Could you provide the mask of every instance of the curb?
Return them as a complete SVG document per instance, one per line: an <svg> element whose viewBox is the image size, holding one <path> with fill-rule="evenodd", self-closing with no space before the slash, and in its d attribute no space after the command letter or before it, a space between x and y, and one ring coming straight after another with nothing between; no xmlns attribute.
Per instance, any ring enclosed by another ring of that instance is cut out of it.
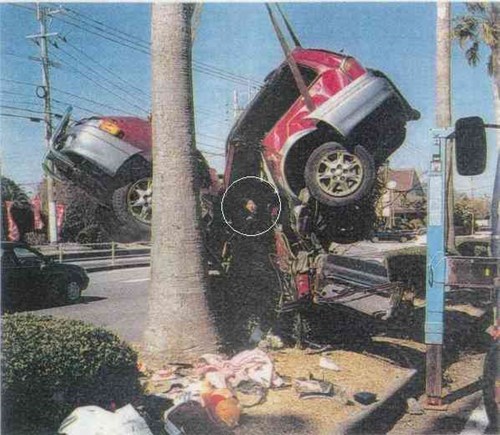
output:
<svg viewBox="0 0 500 435"><path fill-rule="evenodd" d="M149 262L135 263L124 264L106 265L94 266L84 267L85 271L88 273L98 272L119 269L123 269L141 267L146 267L150 266L150 262L148 261Z"/></svg>
<svg viewBox="0 0 500 435"><path fill-rule="evenodd" d="M404 389L408 387L411 382L414 381L418 372L416 369L411 369L407 375L392 386L389 390L382 398L359 413L335 426L331 434L339 435L353 433L362 433L361 428L362 424L376 413L381 411L383 414L383 409L394 399L405 390Z"/></svg>

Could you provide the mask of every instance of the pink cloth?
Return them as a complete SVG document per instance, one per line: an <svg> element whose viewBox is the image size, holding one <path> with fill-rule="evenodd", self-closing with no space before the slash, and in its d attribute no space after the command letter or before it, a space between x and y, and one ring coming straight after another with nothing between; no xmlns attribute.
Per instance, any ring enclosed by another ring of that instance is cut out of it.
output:
<svg viewBox="0 0 500 435"><path fill-rule="evenodd" d="M283 383L282 379L276 374L271 360L267 354L261 350L256 348L256 349L244 351L236 355L229 360L219 355L211 354L205 354L200 358L202 362L197 369L197 375L203 375L215 388L226 388L228 383L230 387L235 387L243 381L253 381L267 388L281 386Z"/></svg>

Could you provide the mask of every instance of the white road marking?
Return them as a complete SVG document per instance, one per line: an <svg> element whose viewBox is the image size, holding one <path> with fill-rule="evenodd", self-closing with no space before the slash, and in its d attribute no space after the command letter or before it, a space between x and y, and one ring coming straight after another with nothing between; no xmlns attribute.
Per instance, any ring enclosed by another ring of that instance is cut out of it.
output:
<svg viewBox="0 0 500 435"><path fill-rule="evenodd" d="M131 283L142 282L149 281L150 280L149 276L148 278L135 279L123 281L121 282L125 283Z"/></svg>
<svg viewBox="0 0 500 435"><path fill-rule="evenodd" d="M477 435L484 434L486 429L488 425L488 420L483 400L482 399L479 405L471 414L465 426L460 435Z"/></svg>

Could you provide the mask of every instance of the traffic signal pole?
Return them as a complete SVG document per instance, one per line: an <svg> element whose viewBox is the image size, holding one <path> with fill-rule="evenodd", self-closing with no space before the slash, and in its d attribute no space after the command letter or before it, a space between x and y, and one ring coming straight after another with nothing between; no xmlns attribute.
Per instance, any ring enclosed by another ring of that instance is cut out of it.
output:
<svg viewBox="0 0 500 435"><path fill-rule="evenodd" d="M433 155L430 169L428 191L427 242L426 283L426 306L425 329L426 357L426 392L427 398L426 407L434 409L443 408L442 397L442 353L444 333L444 316L446 276L446 251L445 247L446 221L446 170L447 154L451 143L449 137L452 132L448 129L433 129L435 143L439 149L438 153Z"/></svg>

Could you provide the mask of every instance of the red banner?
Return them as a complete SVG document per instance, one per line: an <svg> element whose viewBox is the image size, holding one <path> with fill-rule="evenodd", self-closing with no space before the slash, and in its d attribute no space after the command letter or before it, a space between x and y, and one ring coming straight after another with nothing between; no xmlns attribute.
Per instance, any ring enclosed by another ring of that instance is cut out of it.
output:
<svg viewBox="0 0 500 435"><path fill-rule="evenodd" d="M36 195L36 196L32 198L32 204L34 216L34 229L37 230L41 230L44 226L44 225L41 214L41 200L39 195Z"/></svg>
<svg viewBox="0 0 500 435"><path fill-rule="evenodd" d="M60 235L60 231L61 231L64 218L65 210L65 205L63 204L56 204L56 220L57 232L58 236Z"/></svg>
<svg viewBox="0 0 500 435"><path fill-rule="evenodd" d="M5 201L7 220L8 229L7 240L14 241L18 241L20 237L19 230L17 225L12 216L11 210L13 203L13 201Z"/></svg>

